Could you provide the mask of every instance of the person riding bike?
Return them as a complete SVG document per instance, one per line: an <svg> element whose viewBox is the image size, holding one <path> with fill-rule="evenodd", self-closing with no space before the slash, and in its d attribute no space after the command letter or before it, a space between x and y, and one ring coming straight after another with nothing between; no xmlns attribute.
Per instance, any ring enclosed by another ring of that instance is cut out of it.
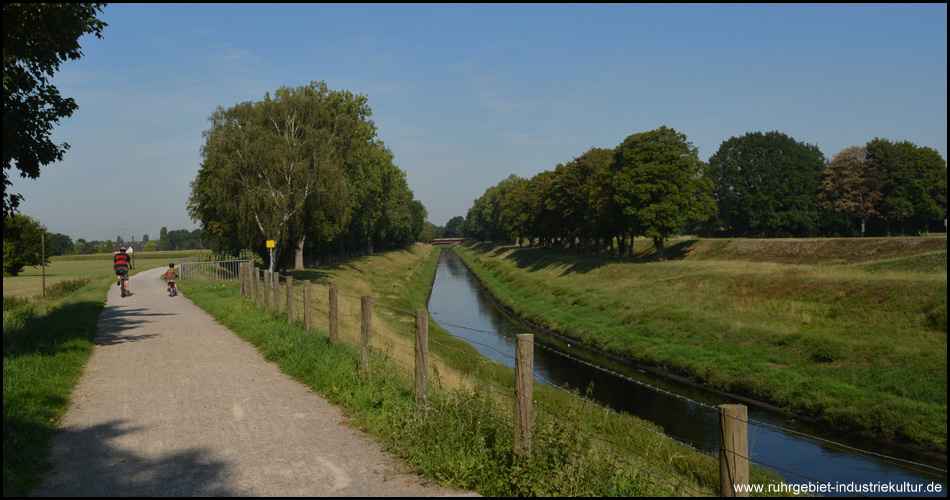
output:
<svg viewBox="0 0 950 500"><path fill-rule="evenodd" d="M118 253L114 257L114 269L117 276L117 286L122 287L124 282L124 295L132 295L129 289L128 272L131 266L131 260L129 256L126 252L126 248L122 247Z"/></svg>
<svg viewBox="0 0 950 500"><path fill-rule="evenodd" d="M174 269L174 263L170 263L168 269L165 274L165 279L170 289L173 289L176 295L178 291L175 281L177 274Z"/></svg>

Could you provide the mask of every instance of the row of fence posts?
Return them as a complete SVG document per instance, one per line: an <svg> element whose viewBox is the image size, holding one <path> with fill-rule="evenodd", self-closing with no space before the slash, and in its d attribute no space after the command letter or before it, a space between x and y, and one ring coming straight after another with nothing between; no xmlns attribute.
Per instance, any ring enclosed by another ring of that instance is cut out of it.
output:
<svg viewBox="0 0 950 500"><path fill-rule="evenodd" d="M720 404L720 495L725 497L748 496L748 491L736 491L733 485L749 483L748 434L747 409L743 404ZM515 374L514 445L513 453L517 459L525 459L531 455L533 381L533 334L517 334ZM263 269L259 271L250 263L242 266L239 275L241 293L267 312L279 313L279 275L268 276L268 272ZM414 375L416 400L423 405L427 404L428 378L428 311L424 309L415 310L415 371ZM368 371L372 321L372 301L370 296L361 296L361 339L360 346L362 369ZM338 289L330 286L328 299L329 341L332 346L339 341ZM303 283L304 307L304 325L307 332L312 329L311 312L311 282L306 279ZM287 301L286 310L288 323L293 323L295 319L293 307L293 278L287 275L285 284Z"/></svg>

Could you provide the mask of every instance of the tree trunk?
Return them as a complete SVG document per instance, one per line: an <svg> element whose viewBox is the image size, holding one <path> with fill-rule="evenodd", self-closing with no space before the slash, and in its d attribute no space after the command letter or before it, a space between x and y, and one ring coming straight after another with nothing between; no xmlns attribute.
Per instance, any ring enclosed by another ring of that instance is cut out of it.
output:
<svg viewBox="0 0 950 500"><path fill-rule="evenodd" d="M295 270L300 271L304 270L303 253L305 239L305 235L303 235L300 240L297 247L296 251L295 260Z"/></svg>
<svg viewBox="0 0 950 500"><path fill-rule="evenodd" d="M653 238L657 256L657 260L661 262L664 261L663 250L664 243L664 239L655 237Z"/></svg>

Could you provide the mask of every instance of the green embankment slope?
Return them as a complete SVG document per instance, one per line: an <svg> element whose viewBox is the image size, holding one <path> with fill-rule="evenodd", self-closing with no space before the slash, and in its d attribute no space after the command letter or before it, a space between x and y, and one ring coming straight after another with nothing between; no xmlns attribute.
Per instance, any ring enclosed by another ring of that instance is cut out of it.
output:
<svg viewBox="0 0 950 500"><path fill-rule="evenodd" d="M479 245L459 247L459 253L495 298L522 318L606 351L692 378L710 387L750 397L807 415L841 428L871 432L945 453L947 432L946 237L913 238L766 240L673 240L667 249L667 262L654 262L650 243L638 240L632 260L587 256L561 251Z"/></svg>

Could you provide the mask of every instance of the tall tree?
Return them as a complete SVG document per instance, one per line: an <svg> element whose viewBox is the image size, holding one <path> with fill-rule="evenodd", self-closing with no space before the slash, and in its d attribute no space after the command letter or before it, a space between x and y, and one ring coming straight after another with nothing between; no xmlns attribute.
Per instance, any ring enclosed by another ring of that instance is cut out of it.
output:
<svg viewBox="0 0 950 500"><path fill-rule="evenodd" d="M589 249L588 242L593 237L600 222L599 217L604 216L597 210L601 207L596 200L599 191L597 182L601 180L603 171L612 163L614 155L610 149L592 148L566 165L558 165L552 178L551 195L554 208L563 217L565 225L568 229L570 241L573 245L575 238L584 249Z"/></svg>
<svg viewBox="0 0 950 500"><path fill-rule="evenodd" d="M293 89L284 87L257 103L245 102L228 109L218 108L211 116L212 127L204 133L206 142L202 149L204 163L194 184L190 210L193 219L202 221L206 224L217 222L232 232L242 248L263 249L264 239L277 242L270 260L270 270L274 272L277 262L285 260L297 250L303 237L304 208L315 194L327 190L327 181L340 176L327 174L340 168L339 145L348 141L358 116L340 112L328 103L340 97L321 82L313 82L309 85ZM210 232L220 231L222 227L209 227ZM223 215L221 219L210 218Z"/></svg>
<svg viewBox="0 0 950 500"><path fill-rule="evenodd" d="M49 251L52 256L66 255L72 253L74 247L71 238L67 235L56 233L52 233L48 235L48 242L47 246L50 250Z"/></svg>
<svg viewBox="0 0 950 500"><path fill-rule="evenodd" d="M819 193L819 201L822 208L831 211L844 212L858 220L860 226L860 235L864 237L867 221L879 213L886 176L868 160L866 147L850 147L838 153L825 170Z"/></svg>
<svg viewBox="0 0 950 500"><path fill-rule="evenodd" d="M711 196L712 188L711 182L705 176L705 165L698 157L698 150L687 140L686 135L664 126L656 130L630 135L615 149L615 161L611 164L616 201L629 221L629 225L636 228L638 233L653 239L658 261L663 261L664 240L673 234L679 234L687 222L701 222L709 218L715 211L715 203Z"/></svg>
<svg viewBox="0 0 950 500"><path fill-rule="evenodd" d="M50 81L62 62L81 58L82 54L78 40L83 34L92 33L101 38L102 31L107 25L96 17L105 4L99 3L3 3L3 213L4 219L17 208L23 196L7 192L11 184L9 171L15 166L21 176L36 179L40 174L40 167L61 160L69 146L65 143L56 146L50 139L52 128L61 118L70 117L78 107L73 98L64 98Z"/></svg>
<svg viewBox="0 0 950 500"><path fill-rule="evenodd" d="M488 188L482 196L475 200L473 205L468 214L470 236L482 240L504 242L511 242L515 236L510 226L503 223L502 214L504 203L507 195L519 186L524 184L528 181L513 174L494 186Z"/></svg>
<svg viewBox="0 0 950 500"><path fill-rule="evenodd" d="M461 216L455 216L448 221L445 226L443 235L447 238L453 238L460 237L457 232L459 227L464 223L464 218Z"/></svg>
<svg viewBox="0 0 950 500"><path fill-rule="evenodd" d="M724 141L717 152L709 160L708 174L714 183L714 196L718 204L720 224L731 234L747 236L779 236L784 235L805 236L816 226L818 219L818 188L826 160L817 146L803 143L777 131L765 133L756 132Z"/></svg>
<svg viewBox="0 0 950 500"><path fill-rule="evenodd" d="M46 234L46 228L33 218L19 214L11 214L5 218L3 229L3 275L16 276L27 266L38 266L42 264L42 236ZM46 251L46 263L49 263L50 252Z"/></svg>
<svg viewBox="0 0 950 500"><path fill-rule="evenodd" d="M919 147L908 141L895 142L885 139L875 138L866 145L869 162L887 176L887 182L883 190L884 197L882 215L886 223L888 233L916 235L927 230L930 221L946 218L946 198L947 180L946 161L939 153L929 147Z"/></svg>

